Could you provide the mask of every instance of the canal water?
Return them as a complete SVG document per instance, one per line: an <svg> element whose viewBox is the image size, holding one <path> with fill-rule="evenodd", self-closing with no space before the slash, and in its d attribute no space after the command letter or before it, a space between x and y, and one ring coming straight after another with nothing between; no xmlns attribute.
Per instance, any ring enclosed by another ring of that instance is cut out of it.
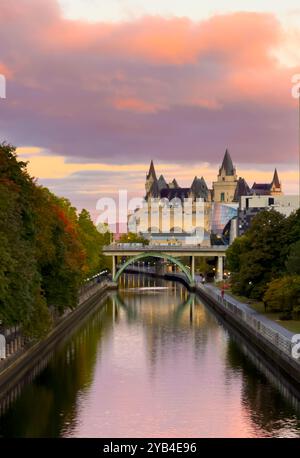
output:
<svg viewBox="0 0 300 458"><path fill-rule="evenodd" d="M111 293L76 330L61 343L33 378L2 404L0 420L0 436L5 437L300 437L300 415L297 403L288 391L258 366L239 342L200 299L191 295L182 285L155 279L128 275L122 277L119 291Z"/></svg>

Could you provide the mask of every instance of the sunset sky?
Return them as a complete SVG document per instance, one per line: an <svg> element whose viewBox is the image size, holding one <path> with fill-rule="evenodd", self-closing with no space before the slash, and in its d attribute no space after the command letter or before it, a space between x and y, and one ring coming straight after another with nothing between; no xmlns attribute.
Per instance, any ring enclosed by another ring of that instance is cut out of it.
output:
<svg viewBox="0 0 300 458"><path fill-rule="evenodd" d="M128 189L131 194L143 194L145 174L148 170L150 159L154 159L158 173L163 173L168 180L176 177L180 185L190 185L195 175L204 176L210 187L227 146L240 174L245 177L250 185L255 181L270 182L276 165L285 193L298 193L297 101L291 95L293 75L300 74L300 1L224 0L206 2L192 0L1 0L0 5L0 71L7 79L7 99L0 99L0 138L16 145L21 158L30 160L29 171L56 194L67 196L78 208L85 207L93 211L98 197L115 195L119 189Z"/></svg>

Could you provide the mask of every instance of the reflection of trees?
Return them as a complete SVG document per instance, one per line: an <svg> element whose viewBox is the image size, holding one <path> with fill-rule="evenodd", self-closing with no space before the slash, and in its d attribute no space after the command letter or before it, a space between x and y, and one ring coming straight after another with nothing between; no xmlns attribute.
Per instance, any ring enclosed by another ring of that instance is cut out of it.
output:
<svg viewBox="0 0 300 458"><path fill-rule="evenodd" d="M93 379L93 373L100 344L109 334L113 322L112 305L109 301L93 314L88 317L88 321L79 328L69 340L56 351L45 370L30 384L24 388L21 396L4 414L0 421L0 436L29 437L56 437L62 434L63 425L67 425L67 432L75 426L76 412L76 398L88 389Z"/></svg>
<svg viewBox="0 0 300 458"><path fill-rule="evenodd" d="M245 347L237 341L230 339L228 341L226 359L228 365L226 375L228 380L236 374L240 377L242 373L242 398L245 409L249 414L254 426L258 428L265 436L272 435L284 435L284 428L287 427L289 432L293 427L299 431L300 425L300 421L292 404L292 397L284 387L280 390L279 386L280 382L276 376L277 387L270 382L270 376L265 375L257 368L255 363L250 360ZM257 360L257 364L261 366L264 364ZM286 418L291 419L287 425L286 424ZM282 396L283 392L286 397Z"/></svg>

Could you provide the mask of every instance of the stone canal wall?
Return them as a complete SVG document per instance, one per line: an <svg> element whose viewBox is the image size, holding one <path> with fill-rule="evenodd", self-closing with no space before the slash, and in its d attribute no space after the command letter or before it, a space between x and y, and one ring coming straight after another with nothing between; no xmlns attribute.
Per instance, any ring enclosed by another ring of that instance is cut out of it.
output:
<svg viewBox="0 0 300 458"><path fill-rule="evenodd" d="M9 353L6 359L0 361L0 399L33 370L35 366L39 364L54 349L55 345L67 335L99 302L105 300L107 289L115 288L115 284L107 280L103 280L99 283L94 281L86 285L81 289L79 297L79 305L74 310L67 313L59 320L45 339L37 343L28 342L21 347L14 353ZM13 348L13 346L10 341L9 348Z"/></svg>
<svg viewBox="0 0 300 458"><path fill-rule="evenodd" d="M201 297L221 315L225 321L227 321L253 345L275 364L277 369L294 382L300 390L300 358L296 359L292 353L293 346L295 345L292 341L294 334L284 328L273 321L260 314L251 308L244 304L227 295L222 298L220 291L211 284L203 285L198 284L195 289L197 294Z"/></svg>

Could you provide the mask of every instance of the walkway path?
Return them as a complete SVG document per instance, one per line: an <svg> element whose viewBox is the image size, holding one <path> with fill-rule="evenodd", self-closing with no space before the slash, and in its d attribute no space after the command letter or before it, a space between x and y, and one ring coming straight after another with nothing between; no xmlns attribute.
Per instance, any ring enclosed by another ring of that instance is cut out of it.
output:
<svg viewBox="0 0 300 458"><path fill-rule="evenodd" d="M271 328L275 331L280 333L286 337L291 338L294 334L287 329L280 325L275 322L275 321L268 318L255 310L251 307L244 303L234 298L230 295L225 293L224 295L224 299L232 304L236 305L240 309L244 311L251 316L260 320L260 322ZM222 299L221 296L220 289L213 284L209 283L210 284L205 284L205 288L219 296L220 300Z"/></svg>

